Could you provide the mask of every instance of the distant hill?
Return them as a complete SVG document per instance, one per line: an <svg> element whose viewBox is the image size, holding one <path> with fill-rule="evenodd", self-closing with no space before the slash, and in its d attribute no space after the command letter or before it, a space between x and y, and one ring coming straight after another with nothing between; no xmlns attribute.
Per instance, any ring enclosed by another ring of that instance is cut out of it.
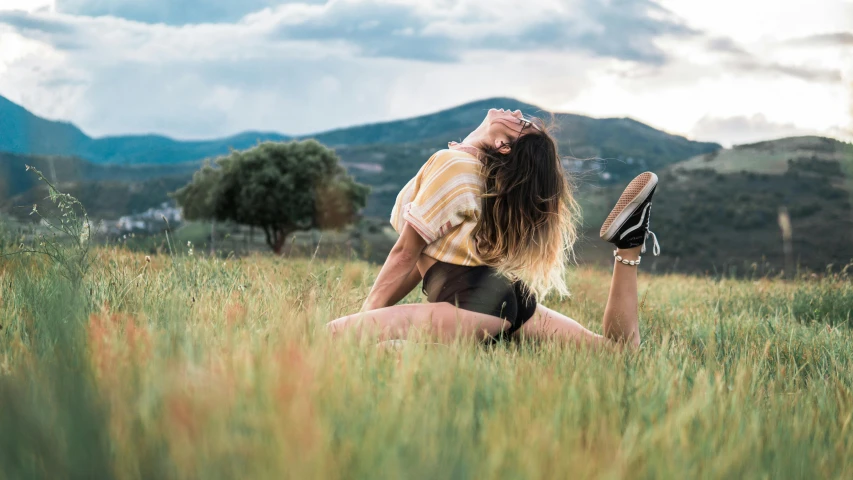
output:
<svg viewBox="0 0 853 480"><path fill-rule="evenodd" d="M493 98L414 118L339 129L298 138L314 138L336 149L349 171L360 181L374 187L364 214L382 217L389 215L396 193L413 176L432 152L445 147L449 140L461 140L480 123L490 107L518 109L553 122L562 153L587 160L566 165L573 170L591 172L584 181L618 182L646 169L656 169L687 158L717 151L721 147L716 143L696 142L660 131L628 118L598 119L577 115L545 112L541 108L509 98ZM157 135L116 136L92 139L72 124L45 120L0 96L0 151L23 155L75 157L73 160L56 160L53 167L64 169L57 177L69 180L132 180L184 174L203 159L226 154L232 149L246 149L261 141L283 141L293 138L282 134L249 132L227 138L207 141L180 141ZM18 183L9 176L4 189L11 194L25 190L26 183ZM151 202L165 201L165 192Z"/></svg>
<svg viewBox="0 0 853 480"><path fill-rule="evenodd" d="M13 153L51 155L74 155L86 148L92 140L73 124L62 122L46 120L34 115L22 107L0 96L0 151Z"/></svg>
<svg viewBox="0 0 853 480"><path fill-rule="evenodd" d="M480 124L490 108L518 109L533 115L551 115L538 107L509 98L493 98L469 103L453 108L430 114L407 119L343 128L307 136L317 140L331 147L368 145L373 144L392 144L415 143L429 141L446 143L451 140L460 140Z"/></svg>
<svg viewBox="0 0 853 480"><path fill-rule="evenodd" d="M76 157L68 157L19 154L0 152L0 200L25 192L38 183L34 173L26 171L25 166L30 165L43 172L50 181L63 182L103 181L138 182L165 176L182 176L189 178L198 168L198 162L193 162L170 165L167 169L160 165L129 165L95 164Z"/></svg>
<svg viewBox="0 0 853 480"><path fill-rule="evenodd" d="M62 190L75 196L82 201L93 218L107 218L114 219L126 214L143 212L168 200L167 192L173 191L187 183L198 166L195 162L172 165L165 169L157 165L114 165L96 164L74 157L38 156L4 153L0 152L0 209L21 218L27 217L32 204L41 202L47 195L43 185L33 172L26 172L25 164L35 167Z"/></svg>
<svg viewBox="0 0 853 480"><path fill-rule="evenodd" d="M828 138L813 136L801 136L741 145L697 156L678 164L679 169L712 169L721 173L728 173L746 171L758 173L779 174L787 172L789 160L816 158L828 161L837 161L844 162L853 159L853 145Z"/></svg>
<svg viewBox="0 0 853 480"><path fill-rule="evenodd" d="M275 133L257 132L247 132L223 139L204 141L181 141L158 135L136 135L107 137L92 139L71 123L46 120L35 115L0 95L0 152L34 155L53 155L78 157L97 163L140 164L172 164L198 160L228 153L230 149L245 149L261 141L284 141L291 137Z"/></svg>
<svg viewBox="0 0 853 480"><path fill-rule="evenodd" d="M148 164L173 164L226 154L232 149L245 149L261 141L284 141L295 137L270 132L248 132L223 139L203 141L182 141L155 135L114 136L95 139L89 137L72 124L42 119L0 96L0 151L22 154L76 156L95 163ZM693 141L660 131L630 119L600 119L568 114L556 114L554 119L559 128L556 135L564 151L578 157L601 157L609 161L619 162L631 157L650 166L675 162L696 155L711 152L720 148L719 144ZM549 119L551 114L538 107L507 98L491 98L431 114L403 120L352 127L299 137L314 138L335 148L371 145L423 144L433 148L441 148L450 140L461 140L481 122L487 110L493 107L519 109Z"/></svg>
<svg viewBox="0 0 853 480"><path fill-rule="evenodd" d="M166 192L174 191L186 184L191 176L174 175L176 176L163 176L132 182L112 180L89 181L62 181L55 184L61 191L72 195L84 205L90 218L97 220L102 219L114 220L131 213L141 213L153 207L158 207L162 202L167 201ZM39 182L26 191L0 201L0 211L5 212L21 220L35 221L37 217L29 216L32 204L40 204L39 211L52 210L47 201L48 194L46 186Z"/></svg>
<svg viewBox="0 0 853 480"><path fill-rule="evenodd" d="M630 119L598 119L559 113L553 119L561 127L557 136L563 151L589 160L567 159L565 163L579 184L577 195L584 208L584 237L578 248L582 261L612 262L611 250L596 238L600 223L630 177L648 168L658 172L661 182L655 198L652 225L664 248L662 257L645 256L645 266L651 271L766 273L779 271L784 263L778 221L779 208L787 208L793 225L795 260L800 266L819 271L833 263L837 268L853 260L853 209L851 205L851 181L853 170L853 145L822 137L795 137L722 149L715 144L702 144L656 130ZM79 157L0 153L0 208L26 218L27 207L46 196L30 172L24 172L24 164L34 165L84 202L94 218L114 218L124 214L141 212L168 199L167 194L186 183L201 161L152 164L95 163ZM519 108L536 113L535 107L507 99L491 99L422 117L338 130L313 136L334 147L347 168L360 181L373 187L365 215L386 219L399 189L435 150L446 146L447 139L460 139L479 123L487 107ZM185 155L193 144L196 152L225 147L226 140L220 140L217 148L211 142L179 142L161 137L115 137L97 140L105 155L118 158L122 151L145 152L148 141L159 143L158 152L173 148ZM76 130L72 125L57 123L50 128L72 135ZM232 136L251 145L254 141ZM34 116L27 121L40 123Z"/></svg>
<svg viewBox="0 0 853 480"><path fill-rule="evenodd" d="M813 271L822 271L832 263L836 270L853 261L853 193L853 145L822 137L794 137L739 146L676 163L659 171L660 183L655 197L651 223L663 246L664 255L658 258L649 257L648 268L694 272L729 273L734 269L738 273L763 273L782 270L784 260L778 212L784 208L789 213L792 225L795 264ZM594 228L621 192L621 188L615 186L592 190L580 194L586 206L587 226L592 237ZM599 257L604 261L606 252L599 248Z"/></svg>
<svg viewBox="0 0 853 480"><path fill-rule="evenodd" d="M156 164L169 165L200 160L205 158L221 156L232 150L243 150L265 141L288 141L291 137L275 133L253 132L246 132L222 139L202 141L180 141L157 135L124 136L106 137L92 140L86 149L74 154L97 163L130 164Z"/></svg>
<svg viewBox="0 0 853 480"><path fill-rule="evenodd" d="M657 130L629 118L597 119L578 115L546 112L538 107L507 98L494 98L470 103L448 110L411 119L381 123L332 131L311 136L326 144L334 147L353 175L361 182L371 185L373 190L364 214L382 217L388 216L397 194L404 184L415 175L422 164L437 149L445 148L448 140L461 140L479 124L490 107L519 109L543 118L554 127L554 133L563 154L580 160L566 162L566 167L575 172L582 183L618 183L648 169L658 169L693 156L714 152L722 148L717 143L695 142Z"/></svg>
<svg viewBox="0 0 853 480"><path fill-rule="evenodd" d="M542 118L553 127L552 133L557 140L562 154L585 160L585 164L577 168L605 173L603 180L616 182L648 169L657 169L693 156L715 152L721 148L719 144L693 141L655 129L629 118L612 118L598 119L579 115L560 113L553 114L538 107L508 98L494 98L466 104L449 110L410 119L343 129L309 136L337 149L344 161L354 163L375 163L387 172L382 181L377 182L371 175L354 172L362 181L382 187L401 186L412 177L429 155L437 149L444 148L449 140L461 140L480 123L489 108L519 109Z"/></svg>

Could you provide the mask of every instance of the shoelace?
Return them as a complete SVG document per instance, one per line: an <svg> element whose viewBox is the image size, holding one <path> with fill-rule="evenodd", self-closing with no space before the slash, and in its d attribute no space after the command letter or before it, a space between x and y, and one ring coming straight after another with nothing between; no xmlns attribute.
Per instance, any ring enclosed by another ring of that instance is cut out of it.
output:
<svg viewBox="0 0 853 480"><path fill-rule="evenodd" d="M651 236L653 240L653 256L659 256L660 252L660 246L655 233L650 230L647 230L646 238ZM646 251L645 242L644 240L641 252L643 255Z"/></svg>

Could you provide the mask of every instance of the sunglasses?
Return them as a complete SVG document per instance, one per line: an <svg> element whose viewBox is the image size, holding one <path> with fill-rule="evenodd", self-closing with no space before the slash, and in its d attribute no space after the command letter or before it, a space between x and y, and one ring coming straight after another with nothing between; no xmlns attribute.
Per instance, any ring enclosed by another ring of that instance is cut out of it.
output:
<svg viewBox="0 0 853 480"><path fill-rule="evenodd" d="M524 114L523 113L520 119L521 128L519 132L519 139L523 132L525 128L531 127L535 129L540 132L543 132L543 129L536 123L541 121L534 117Z"/></svg>

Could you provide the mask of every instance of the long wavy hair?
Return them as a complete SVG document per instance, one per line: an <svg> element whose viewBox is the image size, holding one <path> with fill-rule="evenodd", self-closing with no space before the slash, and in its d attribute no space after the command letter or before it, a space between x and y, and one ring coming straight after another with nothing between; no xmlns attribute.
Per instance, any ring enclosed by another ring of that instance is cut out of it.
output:
<svg viewBox="0 0 853 480"><path fill-rule="evenodd" d="M541 130L533 129L510 145L511 149L506 155L488 145L480 148L486 178L480 217L474 231L474 237L478 254L483 262L496 268L498 272L512 279L524 281L528 294L534 294L541 299L550 291L555 290L561 295L569 295L565 280L565 269L574 260L573 247L578 235L577 226L580 220L580 207L574 198L571 185L564 171L556 143L545 127L538 123Z"/></svg>

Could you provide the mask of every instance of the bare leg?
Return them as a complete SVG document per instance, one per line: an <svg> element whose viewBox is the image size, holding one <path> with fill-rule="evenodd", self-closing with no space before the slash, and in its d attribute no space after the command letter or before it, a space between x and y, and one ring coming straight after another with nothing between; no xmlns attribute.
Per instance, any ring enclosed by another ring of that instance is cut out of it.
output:
<svg viewBox="0 0 853 480"><path fill-rule="evenodd" d="M604 312L603 323L604 336L614 341L627 343L637 347L640 343L640 336L638 322L638 305L637 266L625 265L614 260L615 265L607 304ZM617 253L626 260L635 260L639 258L641 246L629 249L619 249Z"/></svg>
<svg viewBox="0 0 853 480"><path fill-rule="evenodd" d="M522 325L515 335L520 335L535 340L558 339L580 345L602 345L611 343L608 339L587 329L575 320L539 304L533 317Z"/></svg>
<svg viewBox="0 0 853 480"><path fill-rule="evenodd" d="M534 315L517 333L533 339L542 340L550 338L557 338L580 345L602 345L623 342L637 347L640 342L638 320L637 267L615 262L614 271L611 283L610 292L603 319L604 336L596 334L574 320L539 304ZM640 247L629 249L619 250L618 254L627 260L634 260L639 257Z"/></svg>
<svg viewBox="0 0 853 480"><path fill-rule="evenodd" d="M399 305L351 315L330 322L327 326L332 336L338 336L353 329L359 335L370 335L381 341L406 338L412 329L421 330L445 340L451 340L457 337L474 337L481 340L488 335L494 335L509 327L509 322L493 316L459 309L448 303ZM616 261L603 321L604 336L599 335L587 329L573 319L540 305L531 319L516 333L535 339L558 338L581 345L603 345L621 342L635 346L639 346L637 267L625 265ZM639 259L640 247L629 249L619 249L618 254L627 260Z"/></svg>
<svg viewBox="0 0 853 480"><path fill-rule="evenodd" d="M440 303L398 305L342 317L327 324L327 328L334 338L351 331L360 336L366 335L381 341L407 338L413 329L434 335L445 341L451 341L458 337L473 337L481 340L488 335L496 335L503 329L507 329L510 325L508 321L493 316L460 309L446 302Z"/></svg>

